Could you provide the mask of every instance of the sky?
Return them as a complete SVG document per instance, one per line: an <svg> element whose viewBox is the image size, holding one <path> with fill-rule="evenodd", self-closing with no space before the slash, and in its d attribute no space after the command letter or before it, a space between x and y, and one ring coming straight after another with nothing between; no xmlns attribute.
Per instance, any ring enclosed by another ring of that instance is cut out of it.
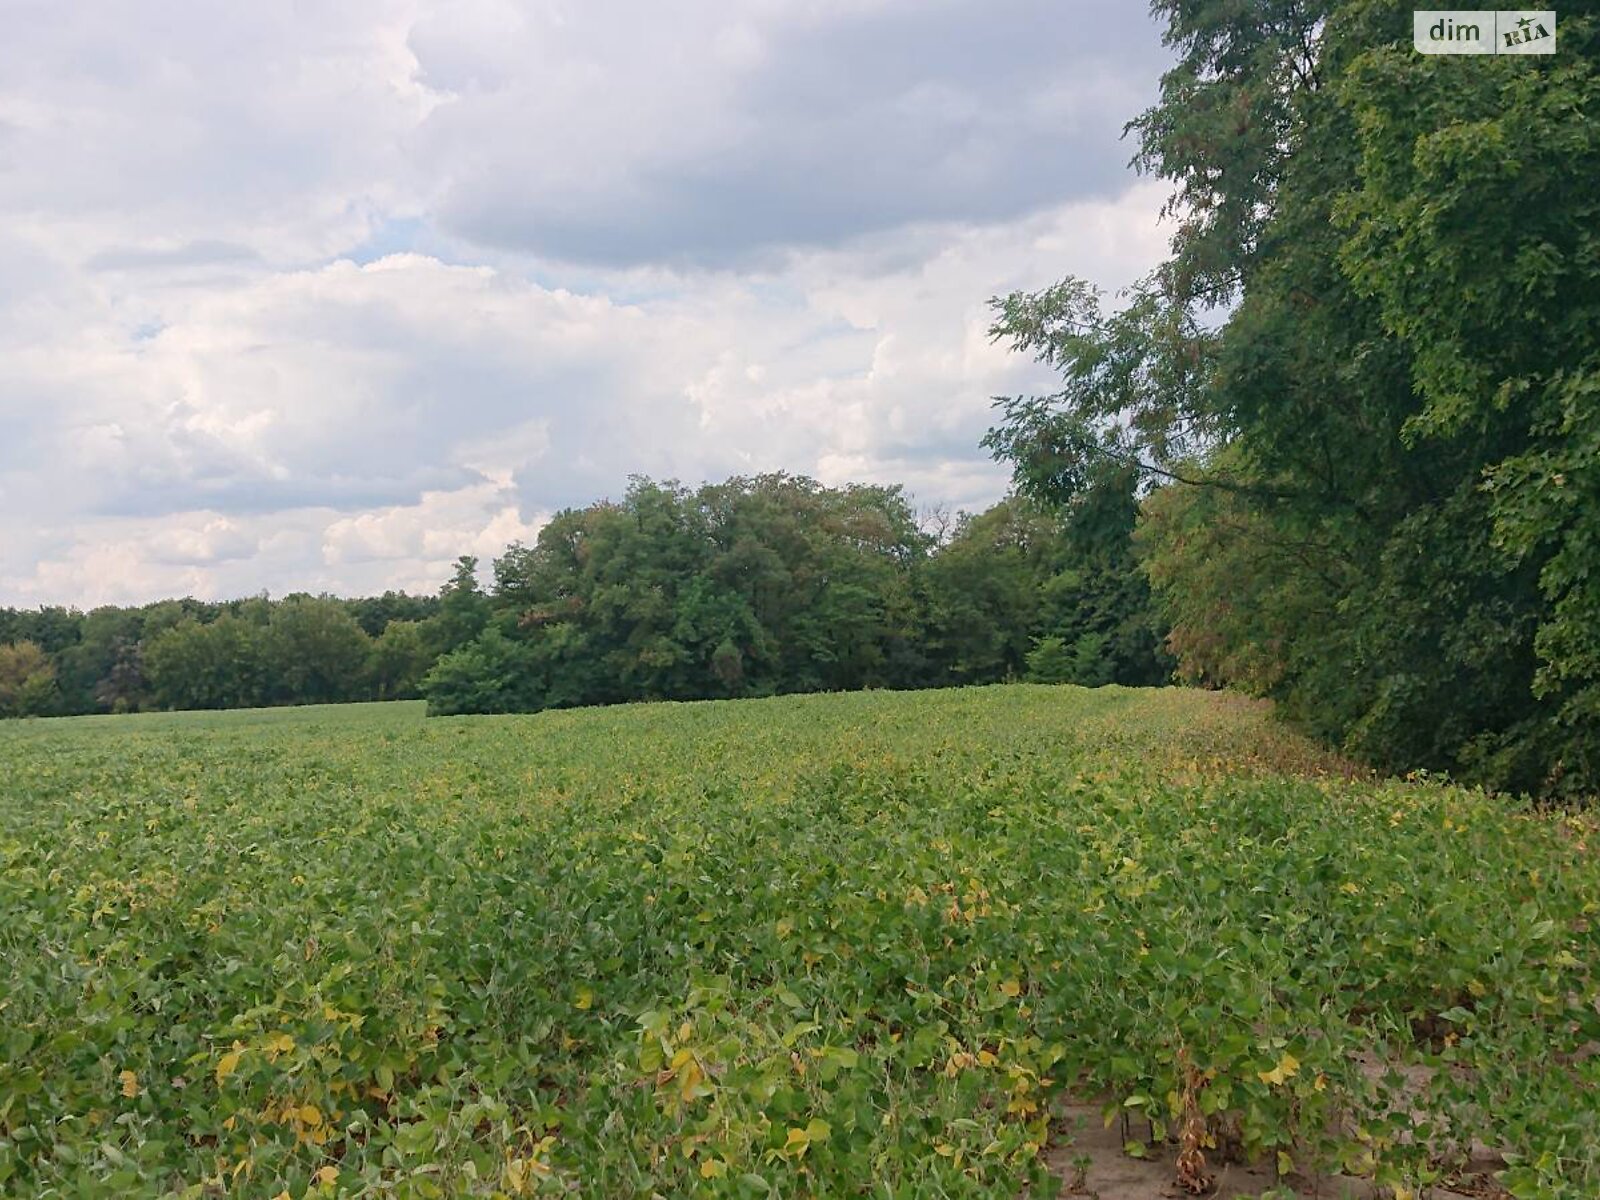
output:
<svg viewBox="0 0 1600 1200"><path fill-rule="evenodd" d="M828 483L902 483L919 510L978 510L1004 495L1008 473L980 447L995 396L1049 388L1043 369L989 340L989 297L1079 274L1115 292L1160 262L1171 231L1158 217L1167 189L1132 172L1122 126L1151 102L1168 57L1140 0L246 0L0 1L0 605L138 603L162 597L437 589L463 552L490 559L562 508L622 495L632 474L688 483L781 469Z"/></svg>

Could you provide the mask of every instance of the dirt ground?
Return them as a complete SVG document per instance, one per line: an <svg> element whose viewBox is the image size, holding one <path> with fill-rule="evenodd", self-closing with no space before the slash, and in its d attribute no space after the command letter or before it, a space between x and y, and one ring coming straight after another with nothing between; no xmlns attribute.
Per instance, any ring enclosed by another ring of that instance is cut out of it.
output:
<svg viewBox="0 0 1600 1200"><path fill-rule="evenodd" d="M1075 1131L1070 1144L1063 1144L1050 1152L1049 1161L1054 1172L1067 1181L1066 1195L1091 1200L1174 1200L1189 1195L1176 1187L1175 1145L1154 1146L1146 1159L1134 1159L1123 1152L1123 1138L1117 1123L1106 1129L1098 1105L1073 1104L1063 1107L1064 1126ZM1321 1200L1386 1200L1388 1190L1378 1191L1371 1181L1347 1176L1325 1176L1314 1183L1293 1176L1279 1183L1269 1170L1254 1170L1235 1164L1210 1167L1217 1184L1211 1200L1233 1200L1240 1197L1255 1197L1276 1186L1292 1186L1296 1195ZM1429 1189L1419 1200L1483 1200L1504 1195L1497 1189L1463 1192L1437 1187ZM1074 1160L1086 1156L1089 1161L1079 1183L1079 1169ZM1138 1136L1144 1133L1142 1120L1135 1129ZM1482 1163L1485 1172L1495 1164Z"/></svg>

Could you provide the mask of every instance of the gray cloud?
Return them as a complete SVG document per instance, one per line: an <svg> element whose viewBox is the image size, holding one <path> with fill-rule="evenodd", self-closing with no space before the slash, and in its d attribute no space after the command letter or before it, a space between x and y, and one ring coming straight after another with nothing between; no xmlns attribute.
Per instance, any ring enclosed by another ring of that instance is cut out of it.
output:
<svg viewBox="0 0 1600 1200"><path fill-rule="evenodd" d="M434 112L416 143L417 153L449 178L440 207L445 225L474 240L556 258L615 265L643 262L718 266L760 264L773 249L833 244L918 221L1002 221L1063 200L1105 196L1126 185L1129 148L1120 138L1122 124L1150 98L1164 59L1152 23L1128 0L1092 0L1069 6L1050 0L944 0L841 12L826 20L747 29L748 61L717 62L715 19L650 33L663 58L698 49L706 77L686 79L672 66L653 71L630 54L616 73L579 73L569 104L551 104L538 68L526 80L490 72L491 87L470 70L461 42L452 42L446 82L467 89ZM429 39L412 37L424 79L435 56ZM562 28L554 36L582 61L582 33ZM537 58L541 40L523 28L529 55ZM581 147L582 170L565 159Z"/></svg>
<svg viewBox="0 0 1600 1200"><path fill-rule="evenodd" d="M182 483L150 482L138 487L126 486L97 506L91 516L157 517L199 509L236 516L256 516L308 507L352 511L413 502L427 490L453 490L479 482L479 475L457 467L426 467L397 476L368 476L350 477L309 471L287 480L255 479L227 472L221 464L211 464L209 469Z"/></svg>
<svg viewBox="0 0 1600 1200"><path fill-rule="evenodd" d="M108 247L90 256L84 264L88 269L98 271L130 271L230 264L255 261L259 256L249 247L214 239L198 239L171 246L118 246Z"/></svg>

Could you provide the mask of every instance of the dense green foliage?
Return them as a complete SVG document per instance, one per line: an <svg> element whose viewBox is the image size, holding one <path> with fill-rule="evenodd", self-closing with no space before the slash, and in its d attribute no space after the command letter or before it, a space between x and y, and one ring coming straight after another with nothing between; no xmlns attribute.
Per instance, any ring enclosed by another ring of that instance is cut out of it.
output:
<svg viewBox="0 0 1600 1200"><path fill-rule="evenodd" d="M94 1197L235 1195L974 1196L1048 1195L1044 1157L1071 1137L1049 1114L1066 1091L1169 1126L1191 1102L1235 1151L1308 1175L1338 1167L1411 1188L1454 1171L1473 1138L1512 1156L1504 1181L1518 1197L1592 1198L1600 1188L1600 1059L1579 1050L1599 1037L1600 873L1588 818L1532 816L1493 796L1434 785L1355 781L1244 702L1204 691L1017 687L804 697L423 722L420 704L95 718L0 727L0 1004L0 1192Z"/></svg>
<svg viewBox="0 0 1600 1200"><path fill-rule="evenodd" d="M514 546L494 564L488 623L480 636L440 662L423 683L432 713L520 711L645 699L700 699L870 687L909 688L1001 680L1023 674L1033 643L1053 637L1073 645L1076 667L1056 677L1079 683L1159 683L1169 671L1148 609L1147 588L1132 554L1134 501L1061 519L1016 500L959 520L944 541L922 531L897 487L825 488L808 479L773 474L690 489L637 479L622 501L558 513L530 547Z"/></svg>
<svg viewBox="0 0 1600 1200"><path fill-rule="evenodd" d="M36 715L47 710L54 687L55 669L49 658L35 642L22 641L12 644L0 644L0 716L11 717Z"/></svg>
<svg viewBox="0 0 1600 1200"><path fill-rule="evenodd" d="M220 708L415 697L420 680L439 655L459 645L440 610L453 592L448 584L441 597L417 597L395 592L351 601L297 594L275 602L259 597L222 603L171 599L133 608L101 607L85 613L56 606L32 610L0 609L0 716L85 714L159 708ZM18 655L38 651L45 657L24 705L7 702L6 681L18 672Z"/></svg>
<svg viewBox="0 0 1600 1200"><path fill-rule="evenodd" d="M1108 476L1131 470L1162 489L1147 501L1142 546L1184 675L1272 694L1319 732L1386 766L1444 768L1500 786L1549 792L1593 792L1600 780L1600 228L1600 19L1585 10L1561 10L1558 54L1532 57L1421 56L1411 49L1411 7L1368 0L1159 0L1178 62L1163 80L1160 104L1134 122L1142 166L1175 184L1173 258L1111 312L1083 280L999 301L995 333L1061 369L1060 393L1012 400L988 444L1015 464L1019 488L1054 503L1079 503Z"/></svg>

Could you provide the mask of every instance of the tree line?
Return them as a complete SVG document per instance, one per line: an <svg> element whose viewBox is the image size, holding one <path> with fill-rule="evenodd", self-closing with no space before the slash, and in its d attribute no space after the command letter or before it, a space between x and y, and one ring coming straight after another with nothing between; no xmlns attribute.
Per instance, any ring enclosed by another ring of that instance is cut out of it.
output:
<svg viewBox="0 0 1600 1200"><path fill-rule="evenodd" d="M83 612L64 607L0 608L0 716L69 715L163 709L227 708L413 697L431 664L454 645L448 586L440 596L413 596L398 592L351 600L296 594L275 602L259 596L224 602L204 602L189 598L129 607L106 606Z"/></svg>
<svg viewBox="0 0 1600 1200"><path fill-rule="evenodd" d="M559 512L530 545L512 544L481 583L476 559L464 557L437 596L386 595L352 600L304 595L213 604L182 599L133 608L0 610L0 701L6 715L129 711L151 708L223 708L426 696L433 713L504 712L649 699L693 699L871 687L912 688L1024 678L1089 683L1160 683L1171 671L1130 540L1139 506L1131 486L1112 502L1053 511L1017 497L940 527L924 528L899 487L828 488L804 478L775 473L699 487L635 479L622 500Z"/></svg>

